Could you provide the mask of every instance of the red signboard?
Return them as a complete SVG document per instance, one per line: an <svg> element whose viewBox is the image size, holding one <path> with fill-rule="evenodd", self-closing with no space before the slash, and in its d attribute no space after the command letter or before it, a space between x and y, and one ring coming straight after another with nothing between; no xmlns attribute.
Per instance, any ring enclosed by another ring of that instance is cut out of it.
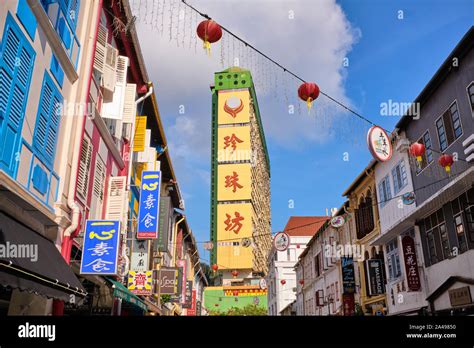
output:
<svg viewBox="0 0 474 348"><path fill-rule="evenodd" d="M192 290L192 301L191 308L187 309L187 316L196 316L196 290Z"/></svg>
<svg viewBox="0 0 474 348"><path fill-rule="evenodd" d="M350 316L354 315L355 311L355 304L354 293L349 293L347 294L343 294L343 312L344 316Z"/></svg>
<svg viewBox="0 0 474 348"><path fill-rule="evenodd" d="M409 291L419 291L421 287L417 261L416 252L414 241L412 237L408 236L404 236L402 239L402 246L406 271L408 288Z"/></svg>

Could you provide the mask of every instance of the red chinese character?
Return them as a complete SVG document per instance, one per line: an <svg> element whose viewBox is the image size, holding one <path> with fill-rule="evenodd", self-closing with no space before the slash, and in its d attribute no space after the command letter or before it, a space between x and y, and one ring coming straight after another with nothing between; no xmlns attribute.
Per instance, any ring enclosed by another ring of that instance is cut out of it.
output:
<svg viewBox="0 0 474 348"><path fill-rule="evenodd" d="M231 150L235 152L237 143L241 143L244 141L240 140L233 132L232 136L225 136L224 139L224 149L229 148L227 147L231 146L233 150Z"/></svg>
<svg viewBox="0 0 474 348"><path fill-rule="evenodd" d="M235 193L237 188L239 188L240 189L244 187L238 183L238 174L234 171L232 176L230 175L226 176L225 179L226 180L225 185L226 188L231 187L233 187L233 190L231 190Z"/></svg>
<svg viewBox="0 0 474 348"><path fill-rule="evenodd" d="M238 234L243 225L242 225L241 221L245 218L241 216L239 212L234 212L235 218L231 220L231 215L227 214L226 215L227 219L224 223L228 226L224 229L227 231L232 231L236 234Z"/></svg>
<svg viewBox="0 0 474 348"><path fill-rule="evenodd" d="M136 286L145 286L146 279L146 275L142 273L140 273L135 275L135 282Z"/></svg>

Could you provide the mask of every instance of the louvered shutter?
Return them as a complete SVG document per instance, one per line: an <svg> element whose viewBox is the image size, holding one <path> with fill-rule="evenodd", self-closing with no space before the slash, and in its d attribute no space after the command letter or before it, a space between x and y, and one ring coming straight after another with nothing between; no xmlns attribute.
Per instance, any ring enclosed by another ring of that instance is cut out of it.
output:
<svg viewBox="0 0 474 348"><path fill-rule="evenodd" d="M449 110L443 114L443 119L445 130L447 142L448 147L455 139L454 131L452 121L451 114Z"/></svg>
<svg viewBox="0 0 474 348"><path fill-rule="evenodd" d="M119 85L125 86L126 85L126 81L128 65L129 60L128 57L122 56L118 56L116 70L116 83Z"/></svg>
<svg viewBox="0 0 474 348"><path fill-rule="evenodd" d="M92 153L92 146L90 140L85 135L82 142L80 161L78 173L77 184L77 195L86 200L87 196L89 179L90 166Z"/></svg>
<svg viewBox="0 0 474 348"><path fill-rule="evenodd" d="M8 14L3 34L0 61L0 164L10 174L12 174L16 163L14 153L18 147L28 92L30 86L31 76L35 58L35 54L28 41L12 17Z"/></svg>
<svg viewBox="0 0 474 348"><path fill-rule="evenodd" d="M101 25L99 25L96 44L96 48L94 58L94 68L98 71L103 74L104 72L106 53L106 46L108 38L108 33L107 28Z"/></svg>
<svg viewBox="0 0 474 348"><path fill-rule="evenodd" d="M45 159L48 164L51 166L54 160L60 118L62 97L47 73L45 73L44 81L38 113L33 142L35 148Z"/></svg>
<svg viewBox="0 0 474 348"><path fill-rule="evenodd" d="M133 123L133 121L136 115L136 105L135 101L136 97L136 84L126 84L125 91L123 109L122 123Z"/></svg>
<svg viewBox="0 0 474 348"><path fill-rule="evenodd" d="M134 138L133 151L136 152L140 152L144 151L145 147L147 118L146 116L137 116L134 133L133 140Z"/></svg>
<svg viewBox="0 0 474 348"><path fill-rule="evenodd" d="M106 219L110 220L121 221L123 220L124 212L125 214L124 207L125 207L124 200L127 200L126 191L126 176L120 176L118 177L110 177L109 180L107 200L106 209Z"/></svg>
<svg viewBox="0 0 474 348"><path fill-rule="evenodd" d="M106 168L104 163L100 157L97 157L95 165L93 183L93 188L92 192L93 198L91 204L91 217L93 214L94 218L99 219L102 217L102 213L105 184Z"/></svg>

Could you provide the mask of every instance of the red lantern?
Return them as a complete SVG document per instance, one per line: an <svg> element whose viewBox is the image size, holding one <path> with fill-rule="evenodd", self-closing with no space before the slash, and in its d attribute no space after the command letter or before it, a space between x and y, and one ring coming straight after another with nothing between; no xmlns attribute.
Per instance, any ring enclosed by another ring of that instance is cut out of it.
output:
<svg viewBox="0 0 474 348"><path fill-rule="evenodd" d="M218 269L218 265L217 264L213 264L212 267L212 269L215 273Z"/></svg>
<svg viewBox="0 0 474 348"><path fill-rule="evenodd" d="M425 152L425 147L423 144L417 143L413 143L410 147L410 151L409 151L411 155L416 157L418 162L421 163L422 161L422 157Z"/></svg>
<svg viewBox="0 0 474 348"><path fill-rule="evenodd" d="M234 296L238 296L239 293L238 290L234 290L233 293Z"/></svg>
<svg viewBox="0 0 474 348"><path fill-rule="evenodd" d="M239 272L237 270L233 270L231 273L234 278L236 278L238 276Z"/></svg>
<svg viewBox="0 0 474 348"><path fill-rule="evenodd" d="M298 282L302 285L304 285L304 280L302 279Z"/></svg>
<svg viewBox="0 0 474 348"><path fill-rule="evenodd" d="M283 285L287 284L286 283L286 279L285 281L284 279L279 282Z"/></svg>
<svg viewBox="0 0 474 348"><path fill-rule="evenodd" d="M299 87L298 91L298 95L302 100L306 101L308 109L308 113L310 111L312 104L313 101L318 98L320 91L319 87L314 83L305 82Z"/></svg>
<svg viewBox="0 0 474 348"><path fill-rule="evenodd" d="M219 24L212 20L204 20L198 25L197 30L197 34L203 41L203 46L207 51L210 55L210 44L216 42L220 40L222 36L222 30Z"/></svg>
<svg viewBox="0 0 474 348"><path fill-rule="evenodd" d="M449 175L451 168L451 167L454 162L453 156L448 154L444 154L439 158L438 163L444 168Z"/></svg>

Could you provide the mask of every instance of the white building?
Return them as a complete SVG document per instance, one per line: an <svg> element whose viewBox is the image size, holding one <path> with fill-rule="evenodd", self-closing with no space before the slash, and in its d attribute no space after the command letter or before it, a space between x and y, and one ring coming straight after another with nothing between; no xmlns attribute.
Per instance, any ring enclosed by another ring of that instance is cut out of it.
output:
<svg viewBox="0 0 474 348"><path fill-rule="evenodd" d="M416 313L423 307L427 307L426 296L426 291L423 280L424 276L420 235L418 228L411 219L407 219L417 208L416 203L403 199L403 195L413 192L413 188L408 151L410 143L407 139L404 132L400 132L398 139L394 141L393 154L390 160L377 163L375 167L375 177L381 234L372 244L377 245L382 245L384 249L384 260L387 279L386 287L388 315ZM407 281L407 271L404 259L402 240L406 236L413 239L421 288L417 291L410 290Z"/></svg>
<svg viewBox="0 0 474 348"><path fill-rule="evenodd" d="M280 312L296 299L297 285L295 267L299 257L305 248L307 243L318 229L327 219L327 217L314 216L312 217L303 217L291 216L285 227L284 232L290 236L290 246L286 251L280 252L272 248L268 256L269 272L267 277L268 291L268 305L269 315L281 315Z"/></svg>

